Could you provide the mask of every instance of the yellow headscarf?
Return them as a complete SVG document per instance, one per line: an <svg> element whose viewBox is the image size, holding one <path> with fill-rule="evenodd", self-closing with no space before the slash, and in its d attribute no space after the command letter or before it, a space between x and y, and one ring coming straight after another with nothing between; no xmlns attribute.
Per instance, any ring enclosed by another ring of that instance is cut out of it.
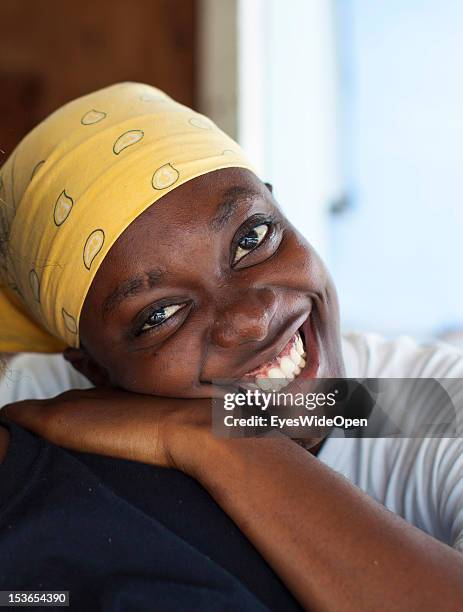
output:
<svg viewBox="0 0 463 612"><path fill-rule="evenodd" d="M253 169L240 147L207 118L176 102L161 91L145 84L120 83L87 95L67 104L48 117L23 139L0 170L0 352L59 352L68 346L79 347L79 319L83 303L97 270L113 244L134 219L165 194L191 179L220 168L237 167Z"/></svg>

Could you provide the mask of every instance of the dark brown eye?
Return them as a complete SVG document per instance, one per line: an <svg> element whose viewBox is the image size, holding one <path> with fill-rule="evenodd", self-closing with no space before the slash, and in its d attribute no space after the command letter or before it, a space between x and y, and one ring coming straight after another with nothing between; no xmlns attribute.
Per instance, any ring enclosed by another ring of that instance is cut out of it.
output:
<svg viewBox="0 0 463 612"><path fill-rule="evenodd" d="M269 230L268 224L261 224L251 229L245 236L244 236L239 240L234 259L233 264L237 263L241 259L247 254L259 246L267 234Z"/></svg>
<svg viewBox="0 0 463 612"><path fill-rule="evenodd" d="M157 309L152 312L141 329L139 333L146 331L151 328L161 325L168 319L172 316L179 310L185 306L185 304L176 304L174 305L164 306Z"/></svg>

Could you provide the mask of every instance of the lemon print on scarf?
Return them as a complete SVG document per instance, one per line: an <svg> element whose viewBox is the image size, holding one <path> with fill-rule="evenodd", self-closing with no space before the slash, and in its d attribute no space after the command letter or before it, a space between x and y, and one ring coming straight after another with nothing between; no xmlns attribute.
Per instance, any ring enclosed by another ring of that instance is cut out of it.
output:
<svg viewBox="0 0 463 612"><path fill-rule="evenodd" d="M91 125L99 122L104 119L107 115L106 113L92 109L84 115L81 119L81 123L84 125Z"/></svg>
<svg viewBox="0 0 463 612"><path fill-rule="evenodd" d="M113 152L117 155L122 151L128 147L138 142L142 139L144 135L143 131L139 130L131 130L126 132L119 137L114 144L113 148Z"/></svg>
<svg viewBox="0 0 463 612"><path fill-rule="evenodd" d="M57 226L60 226L68 217L73 205L73 199L63 190L57 200L55 204L54 211L54 221Z"/></svg>
<svg viewBox="0 0 463 612"><path fill-rule="evenodd" d="M45 162L45 160L41 160L35 165L33 170L32 171L30 180L32 180L43 165Z"/></svg>
<svg viewBox="0 0 463 612"><path fill-rule="evenodd" d="M85 243L83 254L83 259L85 267L89 270L94 259L101 249L103 245L105 236L103 230L97 229L92 232L88 237Z"/></svg>
<svg viewBox="0 0 463 612"><path fill-rule="evenodd" d="M62 309L62 315L65 326L71 333L76 334L77 332L77 327L75 319L63 308Z"/></svg>
<svg viewBox="0 0 463 612"><path fill-rule="evenodd" d="M206 118L201 116L196 116L198 117L194 117L189 120L190 125L191 125L198 128L208 130L212 129L213 123Z"/></svg>
<svg viewBox="0 0 463 612"><path fill-rule="evenodd" d="M160 190L165 189L171 186L178 180L179 176L178 170L174 168L171 164L165 164L156 170L152 178L152 185L155 189Z"/></svg>

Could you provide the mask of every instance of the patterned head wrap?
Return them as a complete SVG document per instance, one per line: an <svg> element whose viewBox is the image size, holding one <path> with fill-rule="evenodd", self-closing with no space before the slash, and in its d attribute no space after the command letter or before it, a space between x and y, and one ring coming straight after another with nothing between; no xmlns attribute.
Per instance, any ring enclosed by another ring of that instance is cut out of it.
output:
<svg viewBox="0 0 463 612"><path fill-rule="evenodd" d="M59 352L68 346L79 347L79 319L84 300L99 267L113 244L134 219L165 194L191 179L221 168L234 167L253 169L239 146L206 117L176 102L160 90L144 84L119 83L82 97L63 106L42 122L23 139L0 170L0 352Z"/></svg>

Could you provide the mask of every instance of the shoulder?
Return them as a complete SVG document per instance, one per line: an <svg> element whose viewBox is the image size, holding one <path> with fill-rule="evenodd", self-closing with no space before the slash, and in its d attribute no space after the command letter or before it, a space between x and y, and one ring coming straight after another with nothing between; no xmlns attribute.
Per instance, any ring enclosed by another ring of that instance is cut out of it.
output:
<svg viewBox="0 0 463 612"><path fill-rule="evenodd" d="M10 436L9 435L8 429L0 425L0 464L4 462L3 461L6 455L8 449Z"/></svg>
<svg viewBox="0 0 463 612"><path fill-rule="evenodd" d="M446 378L463 377L463 350L438 340L424 342L420 342L409 336L402 336L392 339L388 339L378 334L369 333L350 332L343 334L343 353L348 377L395 378Z"/></svg>

